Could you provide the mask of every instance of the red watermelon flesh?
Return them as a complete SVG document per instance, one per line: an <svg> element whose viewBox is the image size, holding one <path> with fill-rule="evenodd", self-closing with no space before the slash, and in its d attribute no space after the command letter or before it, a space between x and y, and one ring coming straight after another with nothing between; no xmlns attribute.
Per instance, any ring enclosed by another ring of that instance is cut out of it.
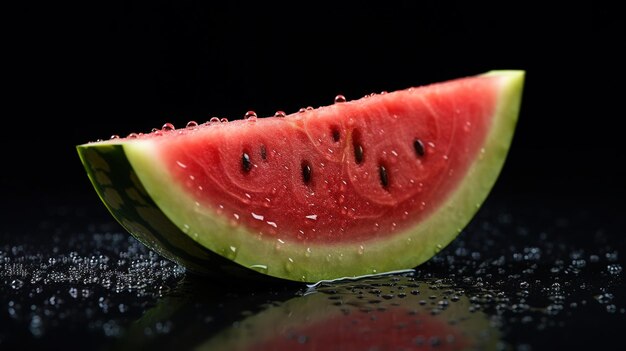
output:
<svg viewBox="0 0 626 351"><path fill-rule="evenodd" d="M166 130L140 136L80 145L78 150L96 189L113 214L132 233L161 253L195 270L204 265L204 250L221 255L240 265L280 278L309 281L411 268L425 261L450 242L471 219L489 193L502 167L512 139L519 110L524 75L523 71L496 71L486 74L342 102L281 117L251 118L224 123L212 122L177 130ZM114 177L115 164L124 165ZM138 190L129 193L128 185Z"/></svg>
<svg viewBox="0 0 626 351"><path fill-rule="evenodd" d="M482 77L368 97L291 115L284 118L264 118L213 125L190 132L186 139L166 138L154 146L173 176L201 204L262 235L304 242L320 243L353 242L394 235L395 231L411 227L443 202L459 183L473 160L479 157L497 102L498 78ZM249 160L249 168L241 162L245 154ZM359 148L363 151L358 161L354 150Z"/></svg>

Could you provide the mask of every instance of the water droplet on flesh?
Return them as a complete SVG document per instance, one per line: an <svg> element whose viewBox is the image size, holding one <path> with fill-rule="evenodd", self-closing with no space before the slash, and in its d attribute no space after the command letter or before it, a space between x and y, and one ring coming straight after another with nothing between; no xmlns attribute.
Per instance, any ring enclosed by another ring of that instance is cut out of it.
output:
<svg viewBox="0 0 626 351"><path fill-rule="evenodd" d="M255 122L257 118L257 115L255 111L247 111L244 116L244 119L249 121L251 122Z"/></svg>
<svg viewBox="0 0 626 351"><path fill-rule="evenodd" d="M346 99L344 95L337 95L334 99L334 103L342 103L346 102Z"/></svg>

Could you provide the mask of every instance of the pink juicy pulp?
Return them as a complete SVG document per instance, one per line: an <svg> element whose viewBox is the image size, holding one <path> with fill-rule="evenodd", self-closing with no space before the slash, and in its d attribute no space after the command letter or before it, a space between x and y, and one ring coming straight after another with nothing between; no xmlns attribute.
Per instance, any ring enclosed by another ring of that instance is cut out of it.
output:
<svg viewBox="0 0 626 351"><path fill-rule="evenodd" d="M361 242L391 235L416 224L444 202L460 182L479 153L489 130L497 101L498 79L491 77L472 77L379 95L290 115L285 118L260 118L255 121L236 121L200 127L180 137L160 137L156 146L172 176L184 186L200 206L225 218L234 226L245 226L250 232L277 239L307 243ZM363 147L363 161L358 165L355 159L355 143ZM424 144L425 156L419 156L413 143L418 139ZM311 170L310 182L306 183L303 176L303 164L309 165ZM386 169L388 185L383 187L380 172L381 165ZM250 169L246 171L242 163L243 153L249 155ZM339 130L339 140L335 141L333 134Z"/></svg>

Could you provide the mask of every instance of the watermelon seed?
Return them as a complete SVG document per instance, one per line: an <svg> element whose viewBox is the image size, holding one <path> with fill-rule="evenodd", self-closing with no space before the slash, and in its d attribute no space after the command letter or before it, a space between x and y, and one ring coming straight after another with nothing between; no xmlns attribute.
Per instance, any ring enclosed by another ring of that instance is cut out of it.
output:
<svg viewBox="0 0 626 351"><path fill-rule="evenodd" d="M286 117L286 113L283 111L276 111L274 115L274 117L278 117L281 118Z"/></svg>
<svg viewBox="0 0 626 351"><path fill-rule="evenodd" d="M420 139L415 139L414 143L413 144L415 151L418 156L424 156L425 154L425 150L424 145Z"/></svg>
<svg viewBox="0 0 626 351"><path fill-rule="evenodd" d="M337 126L332 126L331 128L331 132L332 138L334 142L339 142L340 138L340 132Z"/></svg>
<svg viewBox="0 0 626 351"><path fill-rule="evenodd" d="M175 130L175 128L173 124L171 123L165 123L162 127L162 131L170 131Z"/></svg>
<svg viewBox="0 0 626 351"><path fill-rule="evenodd" d="M251 163L250 157L245 151L242 155L241 162L242 160L242 170L246 173L248 173L251 169L252 164Z"/></svg>
<svg viewBox="0 0 626 351"><path fill-rule="evenodd" d="M267 158L266 146L265 145L261 145L260 148L260 155L263 160L266 160Z"/></svg>
<svg viewBox="0 0 626 351"><path fill-rule="evenodd" d="M199 126L197 122L192 120L193 121L189 121L186 125L187 128L191 128Z"/></svg>
<svg viewBox="0 0 626 351"><path fill-rule="evenodd" d="M257 116L256 112L252 111L248 111L244 116L244 120L245 119L251 122L255 122L257 118Z"/></svg>
<svg viewBox="0 0 626 351"><path fill-rule="evenodd" d="M337 95L334 99L334 103L342 103L346 102L346 99L344 95Z"/></svg>
<svg viewBox="0 0 626 351"><path fill-rule="evenodd" d="M386 169L384 165L380 164L379 165L379 173L381 184L384 187L382 188L388 189L389 182L388 179L388 174Z"/></svg>
<svg viewBox="0 0 626 351"><path fill-rule="evenodd" d="M301 166L302 170L302 174L303 180L305 184L309 184L311 180L312 174L312 169L310 164L306 161L302 161Z"/></svg>
<svg viewBox="0 0 626 351"><path fill-rule="evenodd" d="M363 160L363 152L364 154L363 148L361 145L355 142L354 144L354 148L355 160L357 164L361 164Z"/></svg>

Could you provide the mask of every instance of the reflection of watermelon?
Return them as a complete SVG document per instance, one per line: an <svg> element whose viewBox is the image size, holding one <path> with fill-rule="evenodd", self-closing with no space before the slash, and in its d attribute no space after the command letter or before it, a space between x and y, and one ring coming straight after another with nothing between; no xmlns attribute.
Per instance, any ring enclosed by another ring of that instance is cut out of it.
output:
<svg viewBox="0 0 626 351"><path fill-rule="evenodd" d="M199 346L197 350L371 350L495 350L498 342L499 331L490 325L486 315L480 311L470 312L470 300L465 296L450 297L441 294L442 290L431 290L424 284L418 286L424 290L417 295L411 293L415 288L402 289L411 285L419 285L405 277L382 278L352 282L342 282L317 289L302 297L298 297L277 305L272 305L255 315L249 317L222 331ZM439 300L424 300L425 295L430 296L438 294Z"/></svg>
<svg viewBox="0 0 626 351"><path fill-rule="evenodd" d="M425 261L453 239L469 221L489 192L502 166L512 138L519 108L524 74L519 71L496 71L488 74L363 98L282 117L252 118L224 123L212 122L179 130L166 130L141 136L80 145L78 151L96 190L107 206L124 227L150 247L196 271L209 271L217 266L234 268L224 258L276 277L306 281L366 274L413 267Z"/></svg>

